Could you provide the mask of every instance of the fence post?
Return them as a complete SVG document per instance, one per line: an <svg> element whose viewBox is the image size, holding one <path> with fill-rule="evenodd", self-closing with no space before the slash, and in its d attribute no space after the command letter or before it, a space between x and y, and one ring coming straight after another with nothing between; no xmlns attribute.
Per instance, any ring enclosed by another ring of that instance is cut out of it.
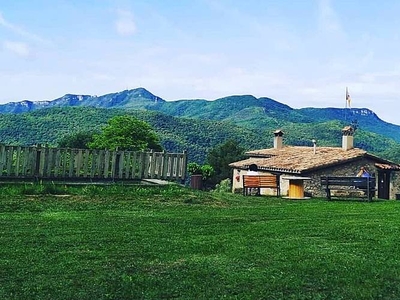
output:
<svg viewBox="0 0 400 300"><path fill-rule="evenodd" d="M35 147L35 162L34 175L36 179L38 179L40 170L41 157L41 153L42 149L41 148L41 144L37 144Z"/></svg>
<svg viewBox="0 0 400 300"><path fill-rule="evenodd" d="M181 183L184 184L186 180L187 166L187 152L185 149L183 152L182 163L182 167L181 171L182 169L181 176Z"/></svg>
<svg viewBox="0 0 400 300"><path fill-rule="evenodd" d="M3 174L3 169L6 159L6 152L5 148L6 146L2 144L0 146L0 176L4 175Z"/></svg>
<svg viewBox="0 0 400 300"><path fill-rule="evenodd" d="M114 182L114 180L117 176L118 177L117 175L119 171L119 160L118 147L116 147L116 149L112 152L111 163L111 177Z"/></svg>
<svg viewBox="0 0 400 300"><path fill-rule="evenodd" d="M148 171L149 163L148 165L150 158L150 153L146 152L143 151L142 153L143 155L141 161L142 168L141 170L140 179L147 178L148 178Z"/></svg>
<svg viewBox="0 0 400 300"><path fill-rule="evenodd" d="M137 152L123 151L93 150L69 148L50 148L41 144L27 147L15 146L6 146L0 143L0 176L5 177L12 177L30 178L36 181L44 179L60 178L73 180L81 177L89 179L137 179L154 178L181 181L186 180L187 155L185 150L183 153L167 153L165 150L161 152L150 151L148 152L143 151Z"/></svg>
<svg viewBox="0 0 400 300"><path fill-rule="evenodd" d="M166 179L168 178L168 170L169 160L167 154L165 150L163 150L162 157L162 165L160 169L161 171L160 178L165 180Z"/></svg>

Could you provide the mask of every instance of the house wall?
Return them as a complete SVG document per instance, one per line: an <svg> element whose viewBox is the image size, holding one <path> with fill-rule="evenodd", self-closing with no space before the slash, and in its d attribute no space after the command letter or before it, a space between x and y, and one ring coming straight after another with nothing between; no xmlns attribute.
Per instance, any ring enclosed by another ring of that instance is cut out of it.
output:
<svg viewBox="0 0 400 300"><path fill-rule="evenodd" d="M304 180L304 189L306 196L317 197L324 197L326 196L325 192L321 186L320 181L320 176L356 176L362 166L366 166L372 175L376 177L378 176L378 171L375 166L375 161L368 158L362 158L352 162L348 162L343 164L337 165L314 171L301 174L300 176L310 177L312 180ZM391 172L390 187L390 192L389 199L396 199L396 194L400 194L400 172ZM242 175L247 175L247 170L234 169L233 176L233 181L232 192L238 193L242 193ZM280 183L282 196L287 196L289 187L288 180L282 180L281 177ZM261 189L261 195L276 195L274 189ZM261 174L271 174L268 172L258 171ZM286 174L282 173L282 175L294 175L292 174Z"/></svg>
<svg viewBox="0 0 400 300"><path fill-rule="evenodd" d="M352 162L348 162L344 164L337 165L312 172L301 174L312 179L304 182L304 188L305 192L311 196L318 197L325 197L326 194L322 187L320 183L320 176L356 176L362 166L366 166L371 174L377 176L377 170L374 165L375 161L365 158L363 158Z"/></svg>
<svg viewBox="0 0 400 300"><path fill-rule="evenodd" d="M234 169L233 171L232 188L232 192L235 193L243 193L243 178L242 176L247 174L247 170ZM276 189L262 188L260 190L260 194L263 195L267 195L276 196ZM259 174L268 175L266 174L271 175L271 173L269 172L264 172L259 170L258 172ZM280 180L281 188L281 192L282 190L282 180Z"/></svg>
<svg viewBox="0 0 400 300"><path fill-rule="evenodd" d="M390 185L390 194L389 199L397 199L396 196L396 194L400 194L400 172L396 171L398 172L391 172Z"/></svg>
<svg viewBox="0 0 400 300"><path fill-rule="evenodd" d="M243 184L242 179L242 175L246 174L247 172L244 170L237 169L233 169L232 188L232 192L235 193L241 193L242 191Z"/></svg>

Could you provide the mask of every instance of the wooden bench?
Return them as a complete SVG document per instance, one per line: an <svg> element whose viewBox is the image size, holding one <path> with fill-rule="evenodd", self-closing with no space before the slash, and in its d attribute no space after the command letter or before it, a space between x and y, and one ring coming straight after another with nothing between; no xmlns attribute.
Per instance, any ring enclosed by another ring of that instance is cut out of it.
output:
<svg viewBox="0 0 400 300"><path fill-rule="evenodd" d="M376 179L373 177L351 177L329 176L321 176L321 185L325 190L327 198L331 201L331 190L339 190L351 192L354 191L362 191L365 197L370 201L375 194L376 188Z"/></svg>
<svg viewBox="0 0 400 300"><path fill-rule="evenodd" d="M279 175L243 175L243 195L249 195L249 189L252 188L258 188L256 189L264 188L268 188L275 189L276 191L276 195L279 196L280 192Z"/></svg>

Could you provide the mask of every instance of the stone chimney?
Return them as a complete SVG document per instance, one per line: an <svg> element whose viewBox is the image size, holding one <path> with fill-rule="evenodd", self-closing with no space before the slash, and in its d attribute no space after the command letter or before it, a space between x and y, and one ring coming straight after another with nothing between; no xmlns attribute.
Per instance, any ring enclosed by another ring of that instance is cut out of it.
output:
<svg viewBox="0 0 400 300"><path fill-rule="evenodd" d="M346 151L354 148L353 141L354 128L351 126L347 126L342 129L342 149Z"/></svg>
<svg viewBox="0 0 400 300"><path fill-rule="evenodd" d="M281 149L283 146L283 131L281 130L277 130L275 131L274 132L274 149Z"/></svg>

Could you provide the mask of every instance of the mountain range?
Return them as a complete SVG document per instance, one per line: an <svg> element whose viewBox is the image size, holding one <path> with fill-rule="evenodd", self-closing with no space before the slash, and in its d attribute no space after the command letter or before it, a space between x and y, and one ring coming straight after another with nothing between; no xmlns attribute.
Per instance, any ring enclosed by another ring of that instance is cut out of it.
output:
<svg viewBox="0 0 400 300"><path fill-rule="evenodd" d="M235 95L213 100L198 99L166 101L143 88L138 88L99 96L67 94L51 101L34 101L24 100L0 105L0 141L4 143L46 143L55 144L60 136L79 130L99 129L111 115L129 113L150 121L157 130L163 133L162 139L168 150L177 150L181 147L185 147L185 141L196 144L202 142L201 150L205 151L228 137L241 140L246 147L261 147L272 141L271 132L277 128L285 130L286 141L291 144L304 145L310 144L312 139L317 139L320 145L334 145L340 143L340 128L351 123L358 127L355 145L378 154L390 152L390 158L397 158L395 153L400 142L400 126L383 121L372 111L366 108L306 108L296 109L267 97L256 98L250 95ZM50 117L54 122L54 134L46 129L46 122ZM67 114L73 114L78 123L67 118L62 122ZM199 160L204 160L204 155L198 154ZM76 113L85 116L82 120ZM207 136L207 132L218 136ZM204 135L200 140L196 135ZM177 132L168 132L168 128ZM182 138L187 133L190 137Z"/></svg>

